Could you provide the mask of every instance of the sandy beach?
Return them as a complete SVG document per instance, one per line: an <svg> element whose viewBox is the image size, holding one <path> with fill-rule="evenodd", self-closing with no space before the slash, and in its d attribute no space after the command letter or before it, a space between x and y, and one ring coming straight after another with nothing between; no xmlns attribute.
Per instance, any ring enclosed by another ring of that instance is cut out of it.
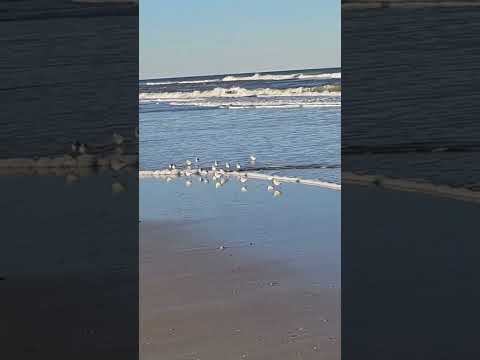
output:
<svg viewBox="0 0 480 360"><path fill-rule="evenodd" d="M340 277L339 234L339 226L332 224L335 228L326 241L321 238L304 239L318 234L305 224L316 218L319 222L316 228L324 228L322 222L338 215L333 207L330 215L319 213L299 220L292 216L286 226L292 227L288 234L267 221L267 227L257 221L261 212L265 218L274 219L289 208L291 212L295 211L296 198L301 192L310 197L317 191L316 197L325 199L326 204L340 200L340 194L333 190L312 190L302 185L290 185L285 191L292 198L271 199L278 203L265 208L264 189L265 182L260 181L254 184L258 192L249 195L250 211L235 202L228 212L220 211L215 217L203 198L215 190L218 194L209 201L215 206L229 206L239 193L235 183L221 193L213 187L201 190L186 189L182 181L166 184L151 180L141 180L140 265L140 316L141 359L179 359L340 359ZM159 209L171 204L170 213L176 214L175 208L182 208L182 215L168 219L162 211L150 207L148 203L157 203ZM230 216L236 216L236 222L231 222L225 231L222 225ZM191 216L196 211L196 203L201 203L206 212ZM176 204L169 202L169 196L177 196ZM244 228L244 236L237 236L240 228ZM148 193L149 202L141 199ZM245 228L244 221L251 224L250 228ZM164 204L157 202L156 198L165 200ZM196 200L190 202L190 195Z"/></svg>

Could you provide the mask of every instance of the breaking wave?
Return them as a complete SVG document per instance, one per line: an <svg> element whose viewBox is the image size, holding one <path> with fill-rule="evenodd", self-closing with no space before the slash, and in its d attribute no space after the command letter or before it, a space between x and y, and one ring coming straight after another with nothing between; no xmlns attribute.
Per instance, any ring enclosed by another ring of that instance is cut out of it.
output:
<svg viewBox="0 0 480 360"><path fill-rule="evenodd" d="M232 102L224 101L197 101L193 100L187 101L178 101L170 102L169 105L174 106L192 106L208 108L235 109L261 109L284 108L308 108L331 107L340 107L342 103L338 102L310 101L251 101Z"/></svg>
<svg viewBox="0 0 480 360"><path fill-rule="evenodd" d="M257 73L251 76L226 76L221 80L227 82L230 81L252 81L259 80L268 81L283 80L306 79L337 79L341 78L341 72L336 73L314 74L306 74L300 73L280 75L262 74Z"/></svg>
<svg viewBox="0 0 480 360"><path fill-rule="evenodd" d="M339 71L334 73L312 74L297 73L281 75L267 74L263 74L257 73L253 75L249 76L239 76L231 75L221 78L198 80L167 81L155 82L146 82L145 85L150 86L160 85L183 84L196 84L207 83L222 82L245 81L270 81L293 80L297 79L301 80L318 79L341 79L341 74Z"/></svg>
<svg viewBox="0 0 480 360"><path fill-rule="evenodd" d="M153 100L160 101L180 99L216 98L260 97L300 97L323 96L340 96L341 86L339 85L322 85L324 86L310 87L303 87L280 89L265 88L251 89L247 89L240 87L225 88L219 87L212 90L185 92L169 92L147 93L142 93L138 96L140 100Z"/></svg>

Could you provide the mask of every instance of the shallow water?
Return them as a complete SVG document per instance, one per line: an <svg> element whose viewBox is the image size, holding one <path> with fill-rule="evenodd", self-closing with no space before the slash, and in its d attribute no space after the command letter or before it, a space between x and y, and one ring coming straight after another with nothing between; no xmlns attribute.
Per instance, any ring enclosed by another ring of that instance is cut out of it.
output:
<svg viewBox="0 0 480 360"><path fill-rule="evenodd" d="M215 249L221 245L232 251L248 251L249 256L264 259L279 259L288 263L302 272L313 282L340 285L340 192L297 184L284 184L280 186L283 195L275 197L267 189L267 182L250 180L246 183L247 192L240 191L242 184L236 180L231 180L217 190L213 183L205 184L192 177L192 184L187 187L185 178L179 178L168 183L159 179L141 179L140 184L140 220L145 221L157 220L163 222L176 223L180 226L188 226L194 234L198 232L198 244L191 244L193 248ZM204 244L205 237L209 241Z"/></svg>

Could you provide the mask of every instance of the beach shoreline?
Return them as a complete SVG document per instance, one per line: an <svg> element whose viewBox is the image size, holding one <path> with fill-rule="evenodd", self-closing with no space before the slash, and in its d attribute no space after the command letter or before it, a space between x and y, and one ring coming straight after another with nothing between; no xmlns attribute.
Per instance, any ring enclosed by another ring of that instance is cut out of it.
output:
<svg viewBox="0 0 480 360"><path fill-rule="evenodd" d="M141 359L158 359L160 353L164 359L208 359L213 360L244 359L317 359L321 354L323 359L340 359L340 287L323 287L305 280L301 273L284 262L272 260L261 261L251 254L256 251L253 246L220 249L213 245L207 237L194 233L195 223L186 221L172 222L145 220L140 225L140 267Z"/></svg>

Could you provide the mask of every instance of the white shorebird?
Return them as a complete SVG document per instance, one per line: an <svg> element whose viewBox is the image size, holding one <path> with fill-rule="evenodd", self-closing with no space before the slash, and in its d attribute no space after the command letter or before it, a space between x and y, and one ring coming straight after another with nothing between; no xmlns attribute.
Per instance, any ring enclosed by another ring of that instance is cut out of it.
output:
<svg viewBox="0 0 480 360"><path fill-rule="evenodd" d="M172 165L171 169L174 170L176 169L176 166L173 162Z"/></svg>
<svg viewBox="0 0 480 360"><path fill-rule="evenodd" d="M255 162L257 158L255 157L257 156L251 155L250 156L250 160L253 162Z"/></svg>
<svg viewBox="0 0 480 360"><path fill-rule="evenodd" d="M278 186L282 183L277 179L272 179L272 183L276 186Z"/></svg>
<svg viewBox="0 0 480 360"><path fill-rule="evenodd" d="M211 169L212 171L216 171L217 167L214 165L212 165Z"/></svg>
<svg viewBox="0 0 480 360"><path fill-rule="evenodd" d="M273 191L274 189L275 188L271 185L268 185L267 188L268 191Z"/></svg>
<svg viewBox="0 0 480 360"><path fill-rule="evenodd" d="M277 197L282 195L282 192L279 190L275 190L273 194L273 196Z"/></svg>
<svg viewBox="0 0 480 360"><path fill-rule="evenodd" d="M239 163L236 164L236 169L239 170L241 169L241 167Z"/></svg>
<svg viewBox="0 0 480 360"><path fill-rule="evenodd" d="M191 160L186 160L186 164L187 166L191 166L192 164Z"/></svg>
<svg viewBox="0 0 480 360"><path fill-rule="evenodd" d="M241 189L242 192L247 192L248 190L246 186L242 186Z"/></svg>
<svg viewBox="0 0 480 360"><path fill-rule="evenodd" d="M81 144L78 149L78 152L82 154L86 154L87 150L87 145L85 144Z"/></svg>
<svg viewBox="0 0 480 360"><path fill-rule="evenodd" d="M185 172L185 176L189 177L192 176L192 172L188 170Z"/></svg>
<svg viewBox="0 0 480 360"><path fill-rule="evenodd" d="M198 164L200 160L197 156L195 160L196 164Z"/></svg>
<svg viewBox="0 0 480 360"><path fill-rule="evenodd" d="M225 164L225 168L228 169L230 169L230 165L229 162L226 162Z"/></svg>
<svg viewBox="0 0 480 360"><path fill-rule="evenodd" d="M215 182L215 186L217 189L221 187L222 186L219 182Z"/></svg>
<svg viewBox="0 0 480 360"><path fill-rule="evenodd" d="M71 148L74 153L77 153L81 144L77 141L79 140L75 141L75 142L71 144Z"/></svg>
<svg viewBox="0 0 480 360"><path fill-rule="evenodd" d="M226 178L222 177L220 180L220 184L223 185L228 181Z"/></svg>
<svg viewBox="0 0 480 360"><path fill-rule="evenodd" d="M123 143L124 141L124 140L123 136L120 135L116 133L114 133L113 136L113 140L115 144L119 145Z"/></svg>
<svg viewBox="0 0 480 360"><path fill-rule="evenodd" d="M247 177L240 177L240 182L243 183L247 182Z"/></svg>
<svg viewBox="0 0 480 360"><path fill-rule="evenodd" d="M217 167L219 166L217 165L219 165L217 160L214 161L214 166Z"/></svg>

